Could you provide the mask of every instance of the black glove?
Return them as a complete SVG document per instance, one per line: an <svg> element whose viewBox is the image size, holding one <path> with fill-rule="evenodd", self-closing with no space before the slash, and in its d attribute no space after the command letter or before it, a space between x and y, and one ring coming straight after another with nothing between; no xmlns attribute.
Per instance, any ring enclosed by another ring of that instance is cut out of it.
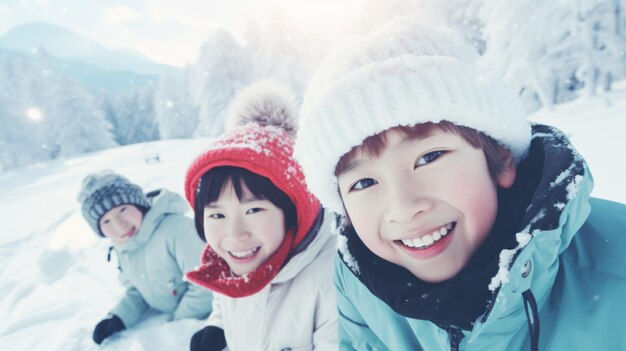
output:
<svg viewBox="0 0 626 351"><path fill-rule="evenodd" d="M223 329L213 326L208 326L196 332L193 336L190 343L190 351L218 351L222 350L226 347L226 343Z"/></svg>
<svg viewBox="0 0 626 351"><path fill-rule="evenodd" d="M116 315L112 315L112 316L99 322L94 329L93 335L93 339L95 343L100 344L103 340L116 333L125 329L126 328L122 320Z"/></svg>

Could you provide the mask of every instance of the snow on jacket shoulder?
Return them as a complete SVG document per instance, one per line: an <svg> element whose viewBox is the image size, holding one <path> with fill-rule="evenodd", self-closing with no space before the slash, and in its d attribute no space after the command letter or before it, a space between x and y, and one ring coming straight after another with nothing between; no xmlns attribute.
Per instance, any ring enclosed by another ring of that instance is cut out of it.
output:
<svg viewBox="0 0 626 351"><path fill-rule="evenodd" d="M325 217L316 236L306 249L291 258L272 282L256 294L242 298L232 298L215 293L213 312L206 323L223 329L229 351L258 350L337 350L337 317L336 294L332 279L332 272L336 246L335 236L331 231L332 214L324 213Z"/></svg>
<svg viewBox="0 0 626 351"><path fill-rule="evenodd" d="M211 311L212 295L209 291L183 281L184 272L194 269L198 264L204 244L197 235L193 221L184 215L189 206L180 195L162 189L153 200L152 206L143 219L140 230L126 245L115 247L121 272L120 279L127 289L126 294L111 312L119 316L127 327L136 323L144 312L150 307L168 314L171 319L192 318L205 318Z"/></svg>

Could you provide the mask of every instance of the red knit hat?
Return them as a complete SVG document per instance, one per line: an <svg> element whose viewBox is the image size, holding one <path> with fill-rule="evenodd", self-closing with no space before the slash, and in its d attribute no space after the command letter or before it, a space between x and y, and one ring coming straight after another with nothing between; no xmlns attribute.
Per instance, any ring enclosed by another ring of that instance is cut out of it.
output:
<svg viewBox="0 0 626 351"><path fill-rule="evenodd" d="M288 196L295 206L297 215L295 229L288 232L278 249L266 262L253 271L240 277L234 276L226 262L208 245L204 248L200 267L186 274L187 279L196 284L231 297L242 297L251 295L259 291L271 281L279 272L291 251L302 241L313 225L320 209L320 203L307 189L301 168L293 157L293 134L295 128L292 97L284 89L274 83L265 82L256 84L239 93L231 107L227 123L233 128L209 146L211 147L194 160L187 171L185 181L185 195L191 206L195 207L195 198L198 191L200 178L211 169L222 166L233 166L243 168L269 179L274 185Z"/></svg>

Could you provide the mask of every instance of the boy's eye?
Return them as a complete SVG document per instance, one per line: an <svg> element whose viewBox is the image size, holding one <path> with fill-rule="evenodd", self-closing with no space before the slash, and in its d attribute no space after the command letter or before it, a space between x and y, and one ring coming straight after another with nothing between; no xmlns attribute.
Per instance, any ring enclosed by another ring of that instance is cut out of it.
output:
<svg viewBox="0 0 626 351"><path fill-rule="evenodd" d="M256 213L262 211L262 208L251 208L246 211L246 214L251 214Z"/></svg>
<svg viewBox="0 0 626 351"><path fill-rule="evenodd" d="M359 180L350 187L349 191L358 190L362 190L371 186L377 184L377 182L371 178L366 178Z"/></svg>
<svg viewBox="0 0 626 351"><path fill-rule="evenodd" d="M127 207L125 206L124 206L120 208L119 212L121 213L125 211Z"/></svg>
<svg viewBox="0 0 626 351"><path fill-rule="evenodd" d="M415 163L414 169L415 168L425 165L434 161L438 158L443 154L444 154L444 151L435 151L427 153L419 158Z"/></svg>
<svg viewBox="0 0 626 351"><path fill-rule="evenodd" d="M212 213L214 214L210 214L208 217L212 219L220 219L226 217L222 214L220 213Z"/></svg>
<svg viewBox="0 0 626 351"><path fill-rule="evenodd" d="M101 222L101 226L104 225L109 224L110 222L110 220L106 219Z"/></svg>

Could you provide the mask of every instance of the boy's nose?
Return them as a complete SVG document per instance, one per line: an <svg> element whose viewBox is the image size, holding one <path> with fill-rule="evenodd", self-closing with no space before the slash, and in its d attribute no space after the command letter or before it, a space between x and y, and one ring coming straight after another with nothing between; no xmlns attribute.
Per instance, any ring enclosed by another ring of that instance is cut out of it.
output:
<svg viewBox="0 0 626 351"><path fill-rule="evenodd" d="M115 223L118 230L121 231L125 230L130 226L130 222L124 219L118 219Z"/></svg>
<svg viewBox="0 0 626 351"><path fill-rule="evenodd" d="M384 220L388 222L405 223L410 221L415 217L422 213L426 212L432 208L432 202L426 197L411 190L412 189L399 186L394 186L386 192L385 201Z"/></svg>

